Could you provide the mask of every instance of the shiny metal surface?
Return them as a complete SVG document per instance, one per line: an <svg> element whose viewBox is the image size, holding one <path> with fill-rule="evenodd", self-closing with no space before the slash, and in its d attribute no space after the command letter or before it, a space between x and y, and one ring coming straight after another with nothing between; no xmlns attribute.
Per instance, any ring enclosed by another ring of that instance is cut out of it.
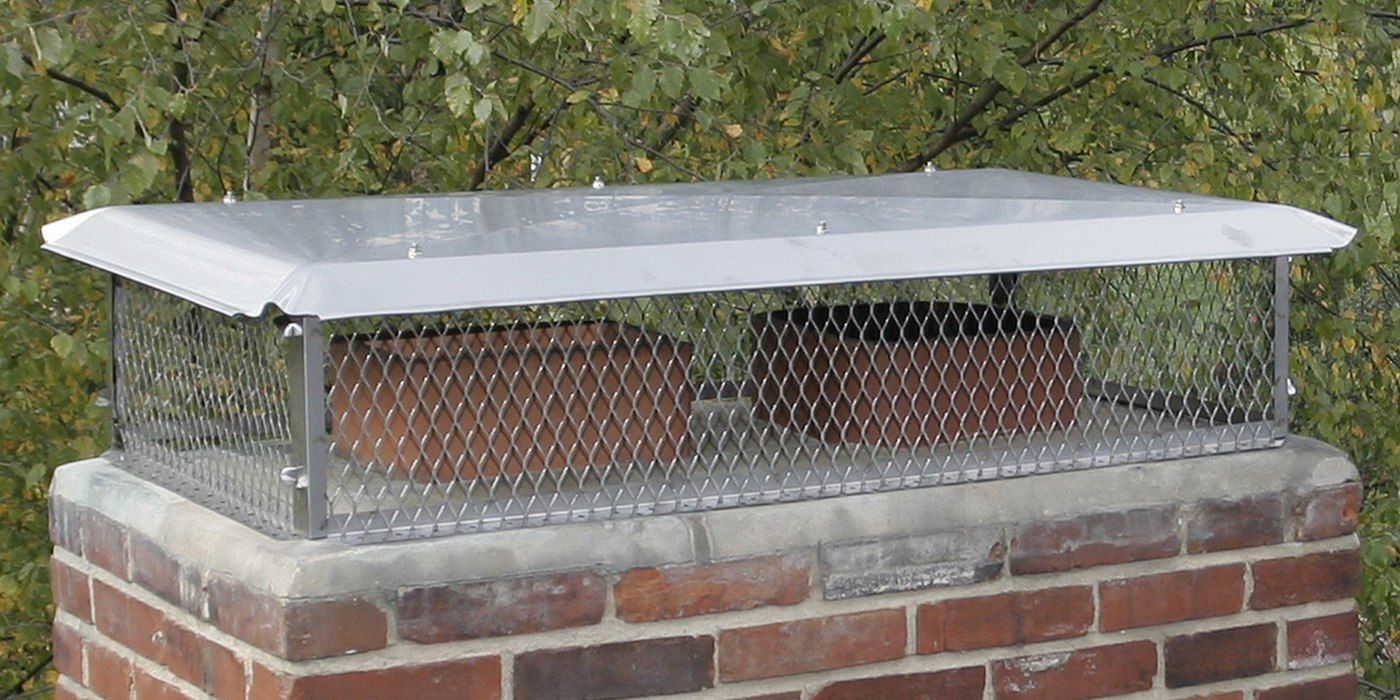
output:
<svg viewBox="0 0 1400 700"><path fill-rule="evenodd" d="M122 206L93 210L45 226L45 248L229 315L260 316L270 305L290 315L331 319L601 299L979 274L1277 256L1331 251L1349 243L1356 229L1296 208L989 169L874 176L540 190L316 200Z"/></svg>

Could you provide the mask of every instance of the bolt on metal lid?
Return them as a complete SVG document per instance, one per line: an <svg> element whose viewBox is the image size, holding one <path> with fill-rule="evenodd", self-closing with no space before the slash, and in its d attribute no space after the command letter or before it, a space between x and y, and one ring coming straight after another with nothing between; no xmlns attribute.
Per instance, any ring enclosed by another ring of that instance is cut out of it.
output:
<svg viewBox="0 0 1400 700"><path fill-rule="evenodd" d="M591 187L332 199L118 206L84 212L44 226L45 248L227 314L257 316L272 306L288 314L328 318L801 285L1320 253L1346 246L1356 229L1297 208L996 169L973 169L890 175L618 186L595 179Z"/></svg>

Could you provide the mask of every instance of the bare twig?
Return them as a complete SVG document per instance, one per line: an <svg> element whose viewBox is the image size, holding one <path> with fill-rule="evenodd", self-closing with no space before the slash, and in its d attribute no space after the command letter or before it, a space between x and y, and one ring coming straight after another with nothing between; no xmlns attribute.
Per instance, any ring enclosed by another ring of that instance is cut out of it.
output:
<svg viewBox="0 0 1400 700"><path fill-rule="evenodd" d="M1143 76L1143 81L1180 99L1198 111L1211 121L1215 128L1223 134L1235 140L1244 148L1252 153L1257 151L1251 141L1236 131L1219 115L1206 104L1188 93L1165 84L1149 76ZM1265 163L1272 169L1272 165Z"/></svg>
<svg viewBox="0 0 1400 700"><path fill-rule="evenodd" d="M493 49L492 56L535 74L570 90L574 90L601 81L602 77L593 77L571 80L555 74L522 59L515 58Z"/></svg>
<svg viewBox="0 0 1400 700"><path fill-rule="evenodd" d="M638 148L662 161L693 179L700 180L701 176L658 149L654 148L650 145L633 138L596 99L590 98L587 102L592 108L614 131L621 138L630 146Z"/></svg>
<svg viewBox="0 0 1400 700"><path fill-rule="evenodd" d="M1159 48L1153 51L1152 55L1163 58L1195 48L1207 47L1218 42L1243 38L1260 37L1270 34L1309 25L1315 22L1314 18L1308 17L1259 27L1221 33L1205 38L1192 40Z"/></svg>
<svg viewBox="0 0 1400 700"><path fill-rule="evenodd" d="M886 78L868 87L862 91L862 96L868 96L886 86L903 78L912 72L912 69L903 69L898 71Z"/></svg>

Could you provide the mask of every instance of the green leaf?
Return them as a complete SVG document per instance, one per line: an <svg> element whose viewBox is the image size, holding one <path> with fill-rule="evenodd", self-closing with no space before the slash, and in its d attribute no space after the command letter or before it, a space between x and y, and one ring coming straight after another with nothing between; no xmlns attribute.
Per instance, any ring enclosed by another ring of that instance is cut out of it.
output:
<svg viewBox="0 0 1400 700"><path fill-rule="evenodd" d="M429 40L429 48L436 57L445 61L450 61L460 55L465 55L469 64L478 65L484 60L488 52L486 46L477 40L473 33L467 30L439 31Z"/></svg>
<svg viewBox="0 0 1400 700"><path fill-rule="evenodd" d="M24 479L26 486L32 488L42 483L48 475L49 469L47 465L41 463L37 463L32 465L25 475Z"/></svg>
<svg viewBox="0 0 1400 700"><path fill-rule="evenodd" d="M476 101L472 84L468 78L461 74L453 74L446 77L444 92L445 102L452 114L459 117L471 112Z"/></svg>
<svg viewBox="0 0 1400 700"><path fill-rule="evenodd" d="M14 76L24 78L31 74L32 70L24 63L20 49L12 42L4 44L5 71Z"/></svg>
<svg viewBox="0 0 1400 700"><path fill-rule="evenodd" d="M660 72L658 83L665 95L670 98L677 99L681 97L684 86L685 73L679 66L669 65L662 68Z"/></svg>
<svg viewBox="0 0 1400 700"><path fill-rule="evenodd" d="M657 82L655 71L643 69L636 72L633 76L631 87L629 91L629 96L631 101L639 103L644 102L650 98L655 91Z"/></svg>
<svg viewBox="0 0 1400 700"><path fill-rule="evenodd" d="M91 209L105 206L111 203L113 199L111 190L106 184L97 184L88 188L84 193L82 199L84 209Z"/></svg>
<svg viewBox="0 0 1400 700"><path fill-rule="evenodd" d="M59 68L64 67L71 59L74 47L58 30L52 27L42 27L32 34L36 48L35 62L48 66Z"/></svg>
<svg viewBox="0 0 1400 700"><path fill-rule="evenodd" d="M1013 94L1019 94L1025 89L1028 79L1027 71L1008 56L993 63L993 75L1000 84Z"/></svg>
<svg viewBox="0 0 1400 700"><path fill-rule="evenodd" d="M493 112L492 100L487 99L482 99L473 105L473 115L477 121L483 122L490 118Z"/></svg>
<svg viewBox="0 0 1400 700"><path fill-rule="evenodd" d="M557 8L554 0L535 0L525 18L523 28L526 41L532 44L539 40L550 27Z"/></svg>
<svg viewBox="0 0 1400 700"><path fill-rule="evenodd" d="M59 357L63 359L69 358L73 353L77 345L76 340L70 335L66 333L60 333L51 337L49 342L50 346Z"/></svg>
<svg viewBox="0 0 1400 700"><path fill-rule="evenodd" d="M714 71L703 68L693 68L688 70L686 74L689 81L698 96L706 99L715 100L720 99L722 86L721 79Z"/></svg>

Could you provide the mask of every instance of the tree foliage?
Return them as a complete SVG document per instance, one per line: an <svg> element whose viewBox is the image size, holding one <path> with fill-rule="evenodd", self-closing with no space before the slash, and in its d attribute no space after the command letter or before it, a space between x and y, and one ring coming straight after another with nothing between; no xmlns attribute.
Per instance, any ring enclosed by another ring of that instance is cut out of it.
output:
<svg viewBox="0 0 1400 700"><path fill-rule="evenodd" d="M1400 290L1396 219L1400 198L1396 140L1400 17L1392 0L1163 0L1159 2L950 0L430 0L161 0L143 3L4 0L0 20L0 227L0 625L0 691L44 684L48 606L44 498L50 468L102 449L104 412L94 399L105 379L104 282L98 276L38 251L40 224L71 212L112 203L292 196L570 185L601 176L613 183L912 170L931 160L941 167L1005 166L1112 181L1298 204L1363 227L1358 243L1335 257L1298 261L1293 277L1297 429L1345 447L1367 475L1366 656L1370 683L1395 687L1399 634L1400 421L1396 421Z"/></svg>

